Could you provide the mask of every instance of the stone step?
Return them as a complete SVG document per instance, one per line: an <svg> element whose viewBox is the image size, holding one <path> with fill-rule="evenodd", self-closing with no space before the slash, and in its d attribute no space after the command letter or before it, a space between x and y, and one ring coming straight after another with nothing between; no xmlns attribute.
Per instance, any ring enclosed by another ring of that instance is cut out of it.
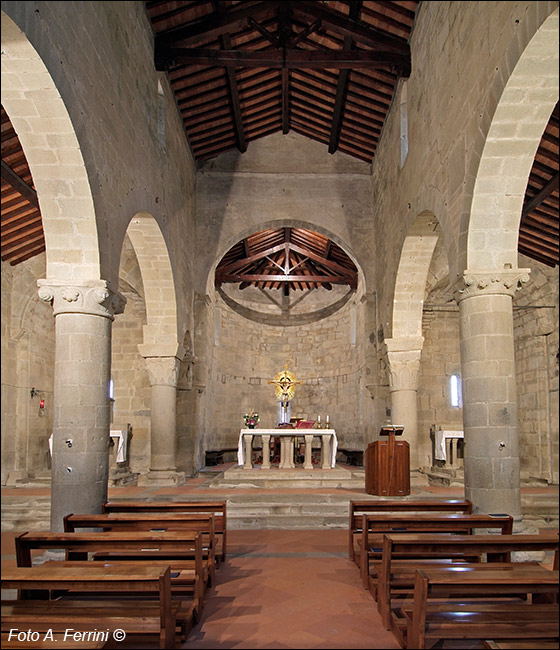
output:
<svg viewBox="0 0 560 650"><path fill-rule="evenodd" d="M345 529L348 525L348 502L353 496L341 489L339 493L288 492L284 494L280 491L266 494L244 493L235 489L223 494L217 490L217 497L228 499L228 526L233 529L303 528L334 528ZM2 531L48 530L50 526L50 496L31 496L27 497L23 494L19 496L2 497ZM523 524L532 529L558 527L559 520L557 494L523 494L522 499ZM208 494L189 495L189 499L207 500ZM358 498L377 498L369 495L362 495Z"/></svg>

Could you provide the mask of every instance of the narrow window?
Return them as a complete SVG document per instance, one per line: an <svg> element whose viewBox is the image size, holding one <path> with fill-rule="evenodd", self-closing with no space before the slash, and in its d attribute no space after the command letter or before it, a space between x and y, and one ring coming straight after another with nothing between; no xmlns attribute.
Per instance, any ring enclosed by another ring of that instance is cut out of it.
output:
<svg viewBox="0 0 560 650"><path fill-rule="evenodd" d="M462 406L461 385L461 379L459 373L453 373L450 378L450 398L451 406L458 408Z"/></svg>
<svg viewBox="0 0 560 650"><path fill-rule="evenodd" d="M407 100L407 81L402 82L400 97L400 142L401 148L400 165L401 169L404 166L408 152L408 123Z"/></svg>

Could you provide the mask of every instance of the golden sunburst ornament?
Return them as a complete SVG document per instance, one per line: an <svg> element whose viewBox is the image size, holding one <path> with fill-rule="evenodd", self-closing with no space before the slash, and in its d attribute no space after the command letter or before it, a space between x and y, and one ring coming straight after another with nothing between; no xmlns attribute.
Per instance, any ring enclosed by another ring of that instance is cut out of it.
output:
<svg viewBox="0 0 560 650"><path fill-rule="evenodd" d="M295 385L302 383L296 380L296 378L294 374L288 370L287 363L283 370L276 375L273 379L267 382L275 385L276 398L284 402L290 401L295 396Z"/></svg>

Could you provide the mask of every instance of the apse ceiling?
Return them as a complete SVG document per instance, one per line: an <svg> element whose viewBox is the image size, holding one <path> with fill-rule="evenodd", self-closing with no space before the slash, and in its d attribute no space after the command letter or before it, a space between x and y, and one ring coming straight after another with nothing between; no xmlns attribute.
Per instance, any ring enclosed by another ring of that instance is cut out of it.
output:
<svg viewBox="0 0 560 650"><path fill-rule="evenodd" d="M228 251L217 266L215 274L215 286L219 287L227 282L237 284L240 290L253 286L262 289L282 289L284 295L289 295L290 291L305 291L321 287L329 291L336 285L346 285L353 289L357 289L357 268L345 252L335 243L321 234L300 228L277 228L258 232L240 241Z"/></svg>

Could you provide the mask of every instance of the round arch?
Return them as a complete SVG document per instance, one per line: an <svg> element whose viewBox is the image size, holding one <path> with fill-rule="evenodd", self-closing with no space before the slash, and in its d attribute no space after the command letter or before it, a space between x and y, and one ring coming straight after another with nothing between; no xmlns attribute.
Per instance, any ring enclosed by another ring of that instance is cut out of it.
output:
<svg viewBox="0 0 560 650"><path fill-rule="evenodd" d="M141 352L150 356L176 356L180 347L177 314L177 300L172 268L167 246L160 228L155 218L150 214L143 212L135 215L128 225L127 234L134 249L140 269L145 301L147 322L144 328L144 341Z"/></svg>
<svg viewBox="0 0 560 650"><path fill-rule="evenodd" d="M441 235L439 222L432 212L424 211L417 216L411 226L403 244L395 283L392 320L392 338L422 337L422 314L428 274L433 254L437 243Z"/></svg>
<svg viewBox="0 0 560 650"><path fill-rule="evenodd" d="M101 279L100 260L94 204L87 172L75 130L63 100L47 68L23 31L2 11L1 31L2 35L2 103L19 137L31 171L40 206L46 245L46 275L48 279L71 280L76 281Z"/></svg>
<svg viewBox="0 0 560 650"><path fill-rule="evenodd" d="M473 186L470 210L466 210L463 222L463 249L460 257L458 271L483 271L507 268L517 269L517 247L519 227L526 188L534 157L544 130L558 99L559 86L558 25L559 9L555 11L538 26L538 3L530 3L535 32L525 43L515 42L507 53L507 61L513 61L511 71L504 84L504 75L498 75L491 97L492 104L486 110L490 123L482 135L484 142L479 148L481 157L472 162L479 167L471 177ZM504 69L508 67L504 60Z"/></svg>

